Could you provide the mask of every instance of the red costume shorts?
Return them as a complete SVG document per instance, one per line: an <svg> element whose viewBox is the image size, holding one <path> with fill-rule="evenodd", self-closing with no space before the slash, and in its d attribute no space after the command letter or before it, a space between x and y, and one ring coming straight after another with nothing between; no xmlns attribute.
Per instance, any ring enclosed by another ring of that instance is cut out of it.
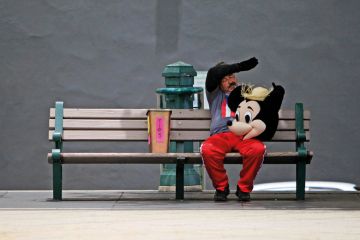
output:
<svg viewBox="0 0 360 240"><path fill-rule="evenodd" d="M242 192L251 192L253 188L253 182L262 164L266 148L266 146L260 141L256 139L251 139L243 140L243 136L238 136L230 132L220 133L211 136L206 140L204 142L201 147L201 153L205 167L211 179L215 189L224 191L225 188L228 184L228 177L224 165L224 158L226 153L238 151L243 158L243 167L240 173L240 178L237 184Z"/></svg>

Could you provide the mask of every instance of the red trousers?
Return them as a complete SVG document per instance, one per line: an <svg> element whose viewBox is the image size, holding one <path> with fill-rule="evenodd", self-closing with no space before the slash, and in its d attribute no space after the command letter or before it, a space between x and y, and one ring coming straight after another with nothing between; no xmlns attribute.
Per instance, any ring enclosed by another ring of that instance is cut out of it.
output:
<svg viewBox="0 0 360 240"><path fill-rule="evenodd" d="M211 136L206 140L204 142L201 147L201 153L206 169L215 189L223 191L228 184L228 177L224 165L224 158L227 153L237 151L243 158L243 167L240 173L240 178L237 184L242 192L251 192L253 188L253 182L262 164L266 147L261 141L254 139L242 140L243 136L238 136L229 131L224 133L219 133Z"/></svg>

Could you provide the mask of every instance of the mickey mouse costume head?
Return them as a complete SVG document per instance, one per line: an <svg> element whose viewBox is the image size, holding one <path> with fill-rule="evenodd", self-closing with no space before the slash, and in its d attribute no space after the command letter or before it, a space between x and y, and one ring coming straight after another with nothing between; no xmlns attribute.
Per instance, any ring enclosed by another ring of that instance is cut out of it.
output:
<svg viewBox="0 0 360 240"><path fill-rule="evenodd" d="M229 130L235 134L240 136L244 136L243 140L252 138L256 138L262 141L270 140L276 132L279 118L278 114L285 92L284 88L282 86L273 84L273 89L268 89L261 87L252 88L250 85L241 85L234 89L229 96L228 101L228 105L232 112L236 113L234 121L229 120L227 123Z"/></svg>

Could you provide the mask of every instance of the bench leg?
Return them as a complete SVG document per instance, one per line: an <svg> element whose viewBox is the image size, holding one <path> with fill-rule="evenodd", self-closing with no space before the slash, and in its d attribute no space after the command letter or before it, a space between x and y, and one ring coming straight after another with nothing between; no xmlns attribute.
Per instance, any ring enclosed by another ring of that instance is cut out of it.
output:
<svg viewBox="0 0 360 240"><path fill-rule="evenodd" d="M305 200L305 187L306 169L306 162L304 161L299 161L296 165L296 199L299 200Z"/></svg>
<svg viewBox="0 0 360 240"><path fill-rule="evenodd" d="M184 164L182 159L178 159L176 166L176 198L177 200L181 200L184 199Z"/></svg>
<svg viewBox="0 0 360 240"><path fill-rule="evenodd" d="M53 163L53 200L62 200L62 167L61 163Z"/></svg>

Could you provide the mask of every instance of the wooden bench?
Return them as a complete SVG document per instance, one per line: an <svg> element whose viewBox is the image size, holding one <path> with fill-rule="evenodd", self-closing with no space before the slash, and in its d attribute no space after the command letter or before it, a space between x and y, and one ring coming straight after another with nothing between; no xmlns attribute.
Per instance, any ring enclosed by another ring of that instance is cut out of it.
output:
<svg viewBox="0 0 360 240"><path fill-rule="evenodd" d="M147 124L147 109L91 109L63 108L63 102L57 102L56 107L50 109L49 130L49 140L55 142L55 148L48 155L48 160L53 166L53 200L62 200L62 164L167 164L171 163L176 164L176 199L184 199L184 164L202 164L200 153L106 153L83 152L73 153L63 151L63 142L82 141L148 141ZM304 143L310 141L310 111L304 111L302 103L297 103L294 110L279 110L280 119L277 131L271 142L288 142L295 143L295 151L279 152L272 152L269 148L264 160L264 164L296 164L296 199L301 200L305 198L305 182L306 164L310 163L313 153L307 150ZM203 141L209 136L210 118L210 110L190 110L174 109L171 114L170 141L181 143L185 141ZM225 159L225 164L242 164L242 157L237 153L228 153Z"/></svg>

